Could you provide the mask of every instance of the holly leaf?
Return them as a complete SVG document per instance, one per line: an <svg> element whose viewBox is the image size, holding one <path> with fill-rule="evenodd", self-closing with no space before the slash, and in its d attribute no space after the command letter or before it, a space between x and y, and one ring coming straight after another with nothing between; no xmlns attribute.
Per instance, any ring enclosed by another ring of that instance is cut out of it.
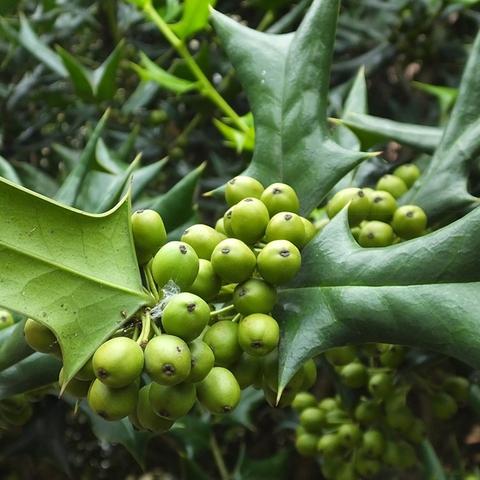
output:
<svg viewBox="0 0 480 480"><path fill-rule="evenodd" d="M335 346L369 342L383 342L420 347L460 359L478 368L480 364L480 318L478 314L480 310L480 258L477 253L480 247L480 208L446 227L422 237L385 248L361 248L351 235L348 224L347 210L343 209L302 252L302 269L293 284L280 292L276 316L282 324L282 337L280 347L280 384L283 388L302 363L309 358Z"/></svg>
<svg viewBox="0 0 480 480"><path fill-rule="evenodd" d="M340 0L314 0L297 31L293 34L277 35L262 33L241 25L218 12L213 11L213 22L231 61L246 92L254 118L255 130L255 149L252 161L245 174L256 178L266 185L278 181L284 181L295 188L300 198L303 213L310 212L327 194L335 184L360 162L372 155L343 148L330 138L326 122L329 79L336 25Z"/></svg>
<svg viewBox="0 0 480 480"><path fill-rule="evenodd" d="M143 289L134 250L129 221L130 217L130 205L128 195L110 212L100 215L87 214L71 208L63 207L55 202L0 178L0 265L0 305L37 320L51 328L58 338L62 351L66 378L70 380L94 352L97 347L142 306L150 301Z"/></svg>

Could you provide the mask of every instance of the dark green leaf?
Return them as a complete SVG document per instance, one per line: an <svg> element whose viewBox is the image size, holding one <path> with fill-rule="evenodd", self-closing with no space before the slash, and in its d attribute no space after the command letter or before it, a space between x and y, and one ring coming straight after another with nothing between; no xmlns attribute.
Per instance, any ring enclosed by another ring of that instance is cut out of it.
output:
<svg viewBox="0 0 480 480"><path fill-rule="evenodd" d="M12 366L0 372L0 400L41 387L45 386L57 381L59 372L61 367L61 362L53 356L39 353L34 353Z"/></svg>
<svg viewBox="0 0 480 480"><path fill-rule="evenodd" d="M104 128L109 115L108 109L96 126L89 139L75 167L66 178L63 184L56 194L55 199L59 202L68 205L75 205L83 181L86 175L91 169L95 160L95 154L96 144Z"/></svg>
<svg viewBox="0 0 480 480"><path fill-rule="evenodd" d="M117 89L116 82L117 73L121 58L122 58L124 47L124 42L122 39L118 44L113 51L100 67L97 68L93 73L93 81L95 96L98 101L108 100L112 99L115 94Z"/></svg>
<svg viewBox="0 0 480 480"><path fill-rule="evenodd" d="M116 155L111 152L110 151L103 140L104 139L99 138L96 147L95 152L97 161L99 165L109 173L116 174L120 174L124 172L128 166L128 164L122 162L117 159Z"/></svg>
<svg viewBox="0 0 480 480"><path fill-rule="evenodd" d="M4 158L0 155L0 176L1 176L11 181L20 185L22 185L22 183L17 173L10 163Z"/></svg>
<svg viewBox="0 0 480 480"><path fill-rule="evenodd" d="M143 167L134 172L132 183L132 201L134 201L138 198L149 183L154 180L166 164L169 158L165 158L160 160L149 165Z"/></svg>
<svg viewBox="0 0 480 480"><path fill-rule="evenodd" d="M41 194L46 196L53 197L58 189L58 183L51 177L38 168L37 168L30 164L25 162L19 162L15 164L16 170L21 179L21 183L20 184Z"/></svg>
<svg viewBox="0 0 480 480"><path fill-rule="evenodd" d="M282 339L280 348L281 384L285 385L298 368L306 359L333 347L352 343L381 342L417 346L458 358L477 367L480 366L480 338L476 333L480 327L478 312L480 308L480 258L476 253L480 247L480 208L452 224L426 236L384 248L361 248L350 234L346 212L344 208L302 252L302 270L292 286L280 292L277 314L282 324Z"/></svg>
<svg viewBox="0 0 480 480"><path fill-rule="evenodd" d="M93 80L92 72L88 70L80 63L68 52L59 46L57 46L57 51L69 75L75 90L75 91L79 97L86 101L90 101L94 99Z"/></svg>
<svg viewBox="0 0 480 480"><path fill-rule="evenodd" d="M266 185L276 181L285 181L294 187L299 195L303 212L308 212L320 202L337 182L366 157L364 153L346 150L329 138L326 117L327 99L331 61L339 4L339 0L315 0L295 34L281 35L264 34L245 27L215 11L213 17L216 29L246 91L254 117L255 129L255 153L246 174L254 176Z"/></svg>
<svg viewBox="0 0 480 480"><path fill-rule="evenodd" d="M24 330L25 320L17 323L11 328L9 337L0 343L0 371L4 370L18 362L33 353L32 349L28 345L25 341Z"/></svg>
<svg viewBox="0 0 480 480"><path fill-rule="evenodd" d="M444 471L441 463L432 445L428 440L424 440L420 447L421 454L425 471L425 480L447 480L447 477Z"/></svg>

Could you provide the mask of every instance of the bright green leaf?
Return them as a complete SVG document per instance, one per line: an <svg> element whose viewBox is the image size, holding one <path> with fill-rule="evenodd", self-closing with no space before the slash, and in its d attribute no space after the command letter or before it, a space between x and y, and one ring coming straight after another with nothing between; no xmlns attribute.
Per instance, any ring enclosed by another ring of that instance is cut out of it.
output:
<svg viewBox="0 0 480 480"><path fill-rule="evenodd" d="M50 327L58 337L62 350L66 376L69 380L88 359L99 345L142 306L149 302L149 298L144 292L137 263L129 224L130 208L127 197L114 210L104 215L89 215L73 209L65 208L50 200L0 179L0 209L3 213L0 219L0 285L0 305L35 319Z"/></svg>
<svg viewBox="0 0 480 480"><path fill-rule="evenodd" d="M210 5L214 5L216 2L212 0L185 0L183 3L183 10L181 19L177 23L169 25L171 29L180 39L184 40L199 31L205 28L208 23Z"/></svg>
<svg viewBox="0 0 480 480"><path fill-rule="evenodd" d="M118 68L122 57L125 43L122 39L109 56L100 67L97 68L93 73L93 82L96 101L111 100L115 94L117 89L116 80Z"/></svg>

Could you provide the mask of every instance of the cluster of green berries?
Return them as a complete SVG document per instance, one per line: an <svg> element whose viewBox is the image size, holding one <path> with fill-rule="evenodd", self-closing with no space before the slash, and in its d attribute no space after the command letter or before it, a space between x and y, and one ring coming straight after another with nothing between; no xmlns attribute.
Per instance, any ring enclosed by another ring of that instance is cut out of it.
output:
<svg viewBox="0 0 480 480"><path fill-rule="evenodd" d="M136 428L157 431L167 431L175 421L189 412L197 401L212 414L224 414L232 411L240 401L241 390L251 385L264 389L268 402L277 404L277 394L279 326L271 314L278 297L276 287L290 281L302 266L300 250L316 233L312 223L299 215L299 200L294 190L286 184L277 183L265 188L255 179L240 175L227 184L225 194L229 209L213 228L203 224L194 225L186 229L179 241L168 241L161 215L151 209L134 212L131 219L133 239L138 261L143 268L145 286L155 299L155 306L141 310L115 335L100 346L85 366L64 386L63 368L58 379L62 390L78 398L86 397L91 409L107 420L118 420L128 416ZM25 324L25 340L37 351L61 356L59 345L53 333L43 324L30 319ZM316 366L310 361L305 364L286 388L283 403L288 404L300 389L310 388L316 377Z"/></svg>
<svg viewBox="0 0 480 480"><path fill-rule="evenodd" d="M384 344L368 344L361 347L348 346L335 348L325 353L325 357L339 382L352 391L352 395L343 396L351 401L343 401L339 396L323 398L319 401L312 393L304 391L297 394L292 404L299 416L299 425L296 431L296 447L299 453L306 456L317 456L321 462L322 472L326 479L347 480L372 478L391 469L403 470L417 465L416 448L426 436L426 426L423 420L414 414L408 403L408 398L415 393L422 395L424 404L429 403L431 413L435 419L446 421L454 417L459 406L465 405L468 398L469 383L466 378L443 372L438 378L438 382L432 383L432 373L418 384L418 377L413 379L399 369L404 361L407 349L403 346Z"/></svg>
<svg viewBox="0 0 480 480"><path fill-rule="evenodd" d="M336 193L329 201L326 207L326 213L330 219L336 215L349 203L348 214L349 222L353 236L362 247L384 247L402 240L406 240L418 237L424 234L427 227L427 216L421 208L415 205L409 205L397 206L397 199L411 187L421 174L415 164L405 164L396 168L393 173L382 176L377 182L375 190L370 188L346 188ZM326 219L321 223L322 227L327 223Z"/></svg>

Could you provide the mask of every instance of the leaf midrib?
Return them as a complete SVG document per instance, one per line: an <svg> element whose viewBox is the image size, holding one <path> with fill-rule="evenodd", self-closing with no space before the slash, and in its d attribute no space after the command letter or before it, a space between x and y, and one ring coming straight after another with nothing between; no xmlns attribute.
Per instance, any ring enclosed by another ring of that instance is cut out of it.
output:
<svg viewBox="0 0 480 480"><path fill-rule="evenodd" d="M130 289L121 285L110 282L75 270L66 266L47 259L38 255L33 254L27 251L14 246L2 240L1 244L3 244L7 249L46 265L50 266L57 270L65 272L79 278L85 279L93 283L97 283L115 290L117 290L128 294L134 296L148 300L148 296L145 293Z"/></svg>

